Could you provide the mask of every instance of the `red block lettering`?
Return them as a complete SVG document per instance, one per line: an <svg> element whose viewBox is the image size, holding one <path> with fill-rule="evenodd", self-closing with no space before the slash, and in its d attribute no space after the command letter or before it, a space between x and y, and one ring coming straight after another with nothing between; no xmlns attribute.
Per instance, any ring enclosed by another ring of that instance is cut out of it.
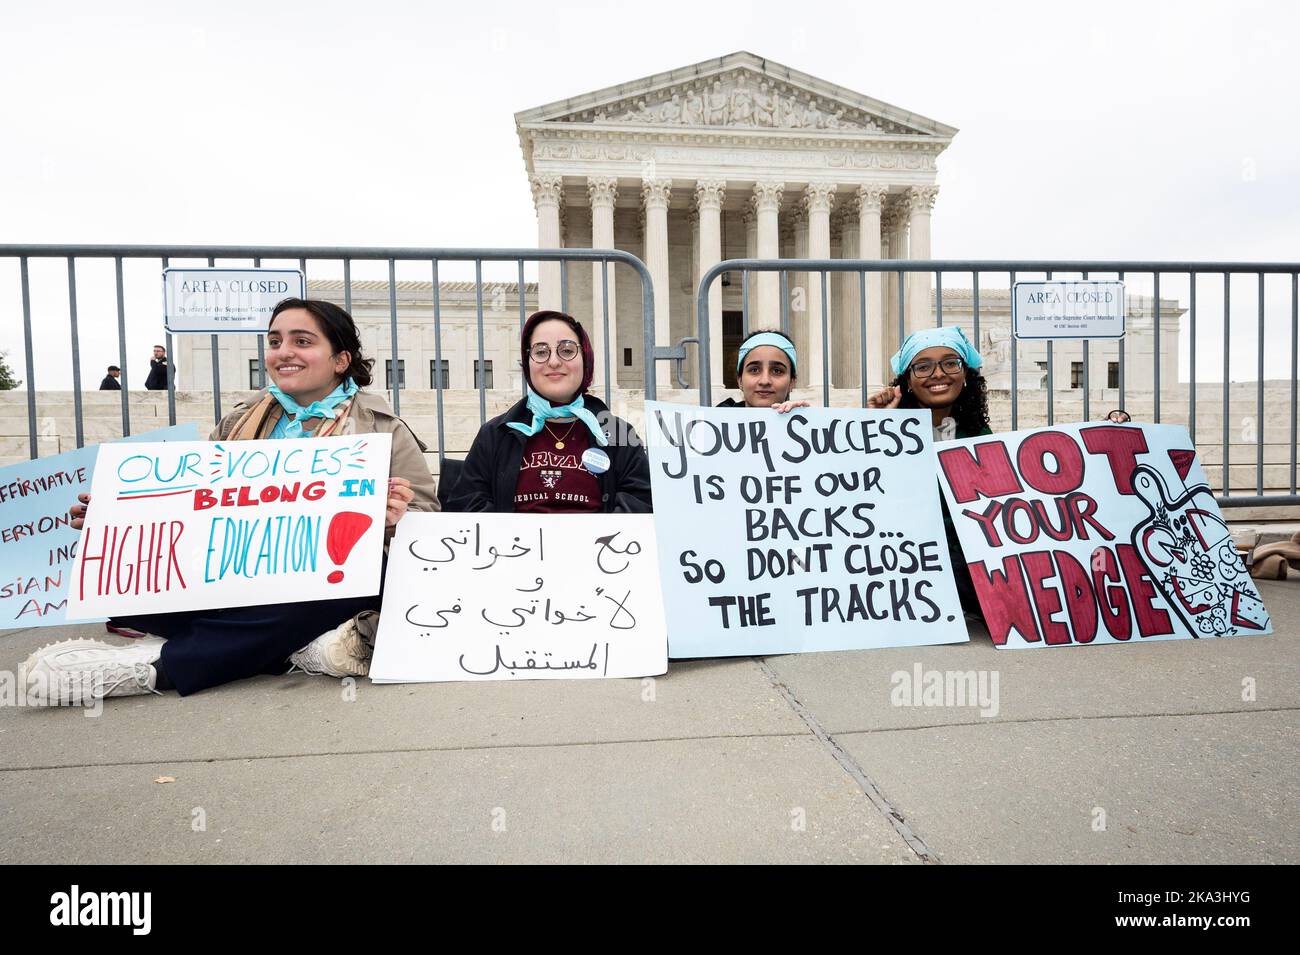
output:
<svg viewBox="0 0 1300 955"><path fill-rule="evenodd" d="M982 496L991 498L1021 492L1023 488L1015 471L1004 443L996 440L968 447L956 447L938 452L939 461L957 503L968 503Z"/></svg>
<svg viewBox="0 0 1300 955"><path fill-rule="evenodd" d="M996 647L1006 644L1010 631L1014 627L1027 642L1037 642L1041 639L1038 633L1033 607L1018 558L1013 555L1003 559L1002 569L989 571L983 562L970 563L968 567L992 641Z"/></svg>
<svg viewBox="0 0 1300 955"><path fill-rule="evenodd" d="M1041 493L1053 495L1063 495L1077 489L1082 482L1084 471L1082 452L1073 438L1060 432L1049 431L1034 434L1022 441L1017 456L1017 463L1021 474L1026 481ZM1048 454L1056 461L1056 469L1049 471L1044 464Z"/></svg>
<svg viewBox="0 0 1300 955"><path fill-rule="evenodd" d="M1081 430L1080 435L1085 446L1092 454L1103 454L1107 457L1116 488L1121 494L1130 495L1134 493L1131 481L1132 474L1137 465L1137 455L1149 452L1141 429L1116 425L1102 425Z"/></svg>

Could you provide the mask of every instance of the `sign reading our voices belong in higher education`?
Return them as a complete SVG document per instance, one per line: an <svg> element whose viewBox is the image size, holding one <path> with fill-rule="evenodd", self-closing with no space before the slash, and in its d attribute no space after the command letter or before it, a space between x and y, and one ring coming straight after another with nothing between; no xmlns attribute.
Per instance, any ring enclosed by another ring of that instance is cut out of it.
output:
<svg viewBox="0 0 1300 955"><path fill-rule="evenodd" d="M274 306L288 297L305 297L304 273L296 269L168 268L163 271L164 286L165 326L169 333L215 333L234 332L251 333L266 332Z"/></svg>
<svg viewBox="0 0 1300 955"><path fill-rule="evenodd" d="M297 441L180 442L100 446L92 483L92 499L70 577L67 619L257 605L379 594L391 436L379 433Z"/></svg>
<svg viewBox="0 0 1300 955"><path fill-rule="evenodd" d="M1125 333L1125 290L1122 281L1028 281L1014 283L1012 299L1014 337L1018 339L1041 340L1070 339L1121 339Z"/></svg>

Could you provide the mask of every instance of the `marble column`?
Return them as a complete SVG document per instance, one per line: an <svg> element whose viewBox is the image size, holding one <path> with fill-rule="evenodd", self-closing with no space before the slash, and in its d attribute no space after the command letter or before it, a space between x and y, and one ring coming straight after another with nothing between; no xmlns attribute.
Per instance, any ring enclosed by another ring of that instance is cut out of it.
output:
<svg viewBox="0 0 1300 955"><path fill-rule="evenodd" d="M909 259L927 259L931 257L930 241L931 213L938 190L937 186L913 187L907 192L907 207L909 219ZM915 272L910 275L908 293L908 332L934 325L934 318L931 304L932 292L932 276L925 272Z"/></svg>
<svg viewBox="0 0 1300 955"><path fill-rule="evenodd" d="M807 376L801 375L805 387L821 390L826 360L823 355L824 335L833 337L834 317L830 311L830 301L825 301L827 324L825 333L822 326L823 302L821 275L811 271L807 274L808 290L808 358L802 362L808 370ZM804 191L803 202L808 218L808 257L814 259L826 259L830 257L830 231L829 216L834 203L836 187L834 183L817 182L809 184Z"/></svg>
<svg viewBox="0 0 1300 955"><path fill-rule="evenodd" d="M699 217L698 246L698 276L695 288L706 273L722 260L721 235L721 207L725 197L725 182L720 180L698 180L695 189L695 207ZM710 364L710 379L713 387L720 388L726 384L723 369L723 328L721 275L711 285L708 293Z"/></svg>
<svg viewBox="0 0 1300 955"><path fill-rule="evenodd" d="M608 341L606 342L605 326L606 320L604 286L601 263L593 263L591 338L596 357L596 367L593 383L603 385L607 376L611 387L616 387L621 358L618 347L617 313L615 288L616 266L612 263L607 266L608 294ZM587 183L592 219L592 249L614 249L614 211L617 198L618 178L589 178Z"/></svg>
<svg viewBox="0 0 1300 955"><path fill-rule="evenodd" d="M756 217L756 257L762 259L779 258L779 213L784 191L784 182L760 181L755 183L752 201ZM766 327L779 327L780 315L779 288L779 275L775 272L761 272L755 274L751 290L754 294L752 302L751 328Z"/></svg>
<svg viewBox="0 0 1300 955"><path fill-rule="evenodd" d="M562 177L544 175L531 177L531 187L538 218L538 247L545 249L560 248L562 243L560 213L563 202L563 188ZM558 310L561 306L561 267L559 262L543 262L539 266L538 310L553 309Z"/></svg>
<svg viewBox="0 0 1300 955"><path fill-rule="evenodd" d="M832 277L838 292L835 302L836 336L832 343L832 354L835 358L833 370L833 385L842 388L856 387L860 380L861 358L860 344L862 337L861 304L862 300L860 276L856 273L840 273ZM861 258L859 200L856 194L851 193L840 217L840 258L850 260Z"/></svg>
<svg viewBox="0 0 1300 955"><path fill-rule="evenodd" d="M668 179L643 180L641 193L645 217L645 261L651 275L654 289L655 311L655 346L666 346L671 344L669 267L667 213L671 198L672 181Z"/></svg>
<svg viewBox="0 0 1300 955"><path fill-rule="evenodd" d="M888 379L888 358L896 348L887 350L882 295L882 273L874 272L867 275L867 296L868 310L866 332L868 363L865 372L869 388L878 390ZM882 256L882 233L881 210L887 191L887 185L872 183L858 187L856 196L859 230L859 259L879 260Z"/></svg>
<svg viewBox="0 0 1300 955"><path fill-rule="evenodd" d="M895 199L883 210L884 226L889 248L888 255L890 259L898 260L907 259L907 211ZM888 300L884 321L886 349L890 355L898 349L900 343L899 332L900 319L899 278L900 273L886 273L884 279L887 283L886 295ZM910 298L910 289L904 293L904 301ZM907 322L905 317L903 323L905 335Z"/></svg>
<svg viewBox="0 0 1300 955"><path fill-rule="evenodd" d="M789 273L787 290L790 325L790 333L800 357L799 378L800 384L806 387L805 373L807 365L808 333L808 274L803 271ZM800 199L791 210L782 223L784 231L788 232L787 251L782 257L805 260L809 257L807 211Z"/></svg>

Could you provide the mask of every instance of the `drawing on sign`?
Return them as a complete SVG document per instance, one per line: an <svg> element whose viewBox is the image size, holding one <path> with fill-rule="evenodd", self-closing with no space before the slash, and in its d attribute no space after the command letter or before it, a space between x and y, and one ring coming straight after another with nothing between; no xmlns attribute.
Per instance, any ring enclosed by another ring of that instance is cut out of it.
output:
<svg viewBox="0 0 1300 955"><path fill-rule="evenodd" d="M1194 635L1225 636L1235 631L1264 630L1269 618L1249 579L1225 521L1219 515L1211 490L1204 484L1189 488L1184 484L1174 499L1159 474L1148 466L1139 465L1130 481L1149 511L1148 518L1133 529L1132 541L1166 600ZM1184 482L1195 454L1193 450L1168 452Z"/></svg>
<svg viewBox="0 0 1300 955"><path fill-rule="evenodd" d="M1079 425L965 440L939 451L940 472L972 578L994 645L1015 647L1120 642L1141 639L1193 638L1271 632L1270 619L1233 543L1184 428L1155 425Z"/></svg>

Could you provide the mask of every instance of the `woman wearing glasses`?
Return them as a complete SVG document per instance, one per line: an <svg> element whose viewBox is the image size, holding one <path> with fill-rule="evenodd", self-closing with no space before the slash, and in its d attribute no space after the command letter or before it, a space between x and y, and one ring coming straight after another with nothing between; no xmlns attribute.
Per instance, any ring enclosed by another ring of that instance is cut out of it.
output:
<svg viewBox="0 0 1300 955"><path fill-rule="evenodd" d="M896 376L891 386L873 395L867 404L871 408L929 408L936 442L990 434L985 380L979 370L983 362L982 357L958 327L948 326L921 330L910 335L891 359L891 368ZM954 579L962 607L968 614L983 620L978 598L945 502L940 498Z"/></svg>
<svg viewBox="0 0 1300 955"><path fill-rule="evenodd" d="M640 440L629 424L611 414L605 404L588 392L594 373L594 353L587 333L571 315L556 311L538 311L527 320L521 338L522 365L528 388L526 397L479 429L450 502L449 510L536 513L649 512L652 506L648 459Z"/></svg>
<svg viewBox="0 0 1300 955"><path fill-rule="evenodd" d="M891 369L896 376L891 386L870 397L868 408L930 408L935 441L974 437L990 433L985 380L979 370L983 363L982 357L958 326L923 329L910 335L891 359Z"/></svg>

